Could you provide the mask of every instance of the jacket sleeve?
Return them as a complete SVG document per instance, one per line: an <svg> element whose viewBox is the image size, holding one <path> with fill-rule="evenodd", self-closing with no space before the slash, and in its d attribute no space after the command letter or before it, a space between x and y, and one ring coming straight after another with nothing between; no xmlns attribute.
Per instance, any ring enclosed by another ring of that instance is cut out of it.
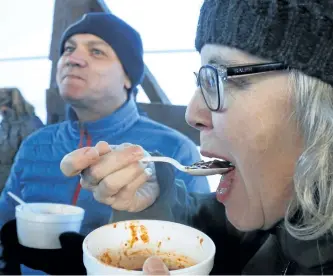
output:
<svg viewBox="0 0 333 276"><path fill-rule="evenodd" d="M210 187L207 178L204 176L192 176L186 173L176 170L176 179L183 180L186 186L188 192L205 193L210 193ZM182 164L186 165L190 165L201 160L201 157L198 150L196 145L189 139L182 143L176 152L174 158Z"/></svg>

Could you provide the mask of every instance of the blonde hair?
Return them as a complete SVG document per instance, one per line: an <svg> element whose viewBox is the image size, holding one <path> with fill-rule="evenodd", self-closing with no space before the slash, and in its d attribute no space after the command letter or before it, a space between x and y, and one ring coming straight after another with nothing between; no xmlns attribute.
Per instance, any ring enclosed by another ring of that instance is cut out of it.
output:
<svg viewBox="0 0 333 276"><path fill-rule="evenodd" d="M315 78L309 77L298 71L290 71L290 82L295 110L293 115L298 123L298 126L303 136L304 142L304 150L297 163L294 178L294 184L295 194L286 213L285 220L286 228L291 235L300 240L313 240L333 230L333 182L332 178L333 170L333 87Z"/></svg>

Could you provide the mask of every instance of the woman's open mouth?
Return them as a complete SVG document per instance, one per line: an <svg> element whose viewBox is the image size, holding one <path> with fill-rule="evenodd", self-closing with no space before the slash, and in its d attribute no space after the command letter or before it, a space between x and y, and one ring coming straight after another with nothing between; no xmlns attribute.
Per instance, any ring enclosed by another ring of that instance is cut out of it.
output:
<svg viewBox="0 0 333 276"><path fill-rule="evenodd" d="M228 196L229 195L232 188L232 184L235 176L235 165L231 162L225 159L224 160L220 159L214 159L211 161L206 161L208 162L201 161L196 163L197 165L202 167L205 168L230 168L230 170L228 170L221 174L221 177L220 182L216 191L216 196L217 200L223 203L227 200Z"/></svg>

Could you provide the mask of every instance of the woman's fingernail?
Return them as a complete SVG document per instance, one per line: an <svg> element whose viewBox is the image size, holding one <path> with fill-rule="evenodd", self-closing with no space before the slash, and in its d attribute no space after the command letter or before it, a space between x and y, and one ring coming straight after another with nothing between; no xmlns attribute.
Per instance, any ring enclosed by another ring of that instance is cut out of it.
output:
<svg viewBox="0 0 333 276"><path fill-rule="evenodd" d="M131 146L134 144L129 143L125 143L121 145L123 146L121 147L126 148Z"/></svg>
<svg viewBox="0 0 333 276"><path fill-rule="evenodd" d="M85 157L86 156L90 158L96 158L100 155L99 154L96 148L92 147L93 148L89 148L85 153Z"/></svg>
<svg viewBox="0 0 333 276"><path fill-rule="evenodd" d="M116 145L115 148L116 151L121 151L133 145L134 144L126 143L122 143L124 144Z"/></svg>
<svg viewBox="0 0 333 276"><path fill-rule="evenodd" d="M138 146L136 147L134 147L132 151L132 154L135 156L142 156L143 158L144 154L144 149L143 151L142 147Z"/></svg>

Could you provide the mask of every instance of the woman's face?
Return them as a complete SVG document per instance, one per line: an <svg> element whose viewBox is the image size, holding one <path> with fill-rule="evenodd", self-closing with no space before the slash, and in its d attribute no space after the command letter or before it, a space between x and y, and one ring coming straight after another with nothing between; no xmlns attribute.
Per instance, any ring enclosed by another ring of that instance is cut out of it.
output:
<svg viewBox="0 0 333 276"><path fill-rule="evenodd" d="M200 130L201 146L202 155L229 160L236 166L234 171L221 178L217 195L217 199L225 205L227 217L232 224L237 228L245 231L257 229L266 229L270 227L283 217L293 192L292 184L295 164L302 151L302 139L292 115L293 110L287 72L278 72L242 77L227 82L224 87L225 98L223 111L212 112L207 108L199 88L196 91L187 110L186 115L188 123ZM228 66L258 63L265 62L238 50L222 46L212 45L205 45L201 53L202 66L211 63Z"/></svg>

